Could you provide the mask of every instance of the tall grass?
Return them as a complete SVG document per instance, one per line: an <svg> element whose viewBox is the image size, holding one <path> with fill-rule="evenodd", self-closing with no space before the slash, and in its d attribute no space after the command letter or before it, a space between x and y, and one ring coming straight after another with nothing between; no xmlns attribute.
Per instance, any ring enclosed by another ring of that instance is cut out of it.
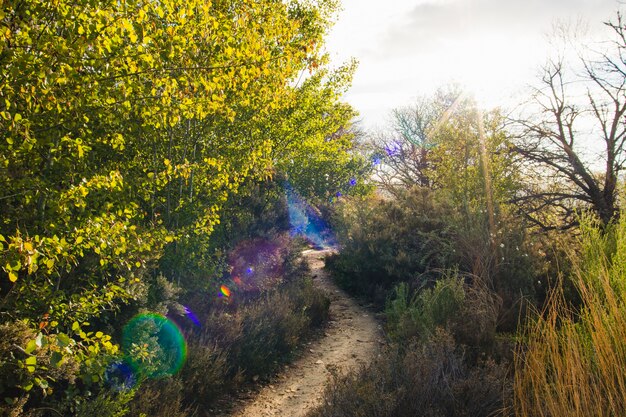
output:
<svg viewBox="0 0 626 417"><path fill-rule="evenodd" d="M612 417L626 416L626 216L622 215L622 220L602 231L588 221L582 229L580 254L572 257L574 280L582 300L582 307L576 311L568 307L561 288L557 288L550 296L545 312L526 330L524 345L516 352L515 402L516 416L521 417L541 416Z"/></svg>

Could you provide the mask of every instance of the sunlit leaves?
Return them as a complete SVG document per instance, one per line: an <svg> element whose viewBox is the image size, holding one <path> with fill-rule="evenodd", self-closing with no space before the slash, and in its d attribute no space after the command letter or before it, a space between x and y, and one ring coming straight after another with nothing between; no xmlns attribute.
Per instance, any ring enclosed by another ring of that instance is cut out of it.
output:
<svg viewBox="0 0 626 417"><path fill-rule="evenodd" d="M12 317L28 319L31 327L44 333L51 365L77 359L90 373L85 378L98 378L98 362L117 351L102 329L86 330L88 320L109 321L123 306L146 296L146 277L158 266L166 247L197 235L204 242L220 221L225 203L245 182L271 177L289 155L323 161L325 169L347 161L348 141L338 139L326 145L323 138L348 122L353 112L346 106L337 104L337 87L312 83L300 92L292 86L303 71L316 72L331 3L223 0L123 0L34 0L26 2L4 2L0 8L0 181L0 289L5 301L1 312L10 310ZM47 385L44 366L23 362L31 377L22 388ZM292 118L299 97L316 96L314 100L300 101L307 109ZM283 134L291 141L286 153L275 152ZM294 135L305 120L310 128Z"/></svg>

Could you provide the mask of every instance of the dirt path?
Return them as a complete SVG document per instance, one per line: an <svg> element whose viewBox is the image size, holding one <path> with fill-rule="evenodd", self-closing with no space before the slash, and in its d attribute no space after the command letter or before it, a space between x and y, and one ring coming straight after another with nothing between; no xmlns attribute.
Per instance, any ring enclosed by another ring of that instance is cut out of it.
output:
<svg viewBox="0 0 626 417"><path fill-rule="evenodd" d="M327 292L331 300L330 313L330 323L322 338L313 342L307 346L304 354L278 376L277 382L263 387L256 397L233 413L231 417L267 417L271 416L290 417L302 417L320 402L324 388L330 376L330 370L335 369L342 372L368 362L382 343L382 332L379 324L369 311L365 309L331 282L323 268L323 258L329 251L307 250L302 253L310 264L316 284Z"/></svg>

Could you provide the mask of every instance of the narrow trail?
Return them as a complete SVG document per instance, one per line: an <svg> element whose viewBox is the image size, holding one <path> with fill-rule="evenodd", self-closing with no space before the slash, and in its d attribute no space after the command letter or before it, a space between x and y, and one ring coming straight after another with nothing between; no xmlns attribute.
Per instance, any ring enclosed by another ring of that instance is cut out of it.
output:
<svg viewBox="0 0 626 417"><path fill-rule="evenodd" d="M279 374L276 382L263 387L257 395L249 400L231 414L232 417L302 417L320 403L324 389L329 380L332 371L345 372L371 360L383 341L381 326L368 310L360 306L356 301L341 290L331 281L323 269L324 265L323 257L330 252L326 250L306 250L303 255L310 265L315 283L326 292L331 300L329 325L326 329L323 337L307 345L303 355Z"/></svg>

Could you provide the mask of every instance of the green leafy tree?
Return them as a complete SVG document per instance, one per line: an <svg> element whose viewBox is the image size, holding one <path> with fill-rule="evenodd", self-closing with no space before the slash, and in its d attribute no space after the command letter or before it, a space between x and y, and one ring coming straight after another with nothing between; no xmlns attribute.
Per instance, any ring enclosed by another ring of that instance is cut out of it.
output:
<svg viewBox="0 0 626 417"><path fill-rule="evenodd" d="M309 82L294 88L297 76L308 69L316 80L323 71L322 40L337 4L332 1L308 1L168 0L162 1L62 0L55 2L37 0L25 2L7 1L0 6L0 223L0 320L8 325L22 322L40 338L36 349L45 349L50 360L34 363L28 339L14 358L24 364L27 378L18 384L23 394L31 389L35 380L51 399L53 376L48 366L71 361L79 363L80 375L94 383L100 381L107 358L120 354L110 335L121 307L137 308L145 300L159 268L170 255L184 259L192 251L192 261L199 263L213 255L211 251L194 253L195 242L207 243L224 213L225 203L247 183L266 180L285 165L286 153L278 152L279 136L297 128L296 117L288 114L303 97L314 97L306 111L311 124L321 126L315 143L348 126L353 111L339 102L339 93L350 77L343 77L341 82ZM310 152L332 173L329 154L334 151L344 172L351 165L350 135L323 148L294 140L292 153ZM284 128L268 125L286 115ZM298 139L314 132L311 128Z"/></svg>

